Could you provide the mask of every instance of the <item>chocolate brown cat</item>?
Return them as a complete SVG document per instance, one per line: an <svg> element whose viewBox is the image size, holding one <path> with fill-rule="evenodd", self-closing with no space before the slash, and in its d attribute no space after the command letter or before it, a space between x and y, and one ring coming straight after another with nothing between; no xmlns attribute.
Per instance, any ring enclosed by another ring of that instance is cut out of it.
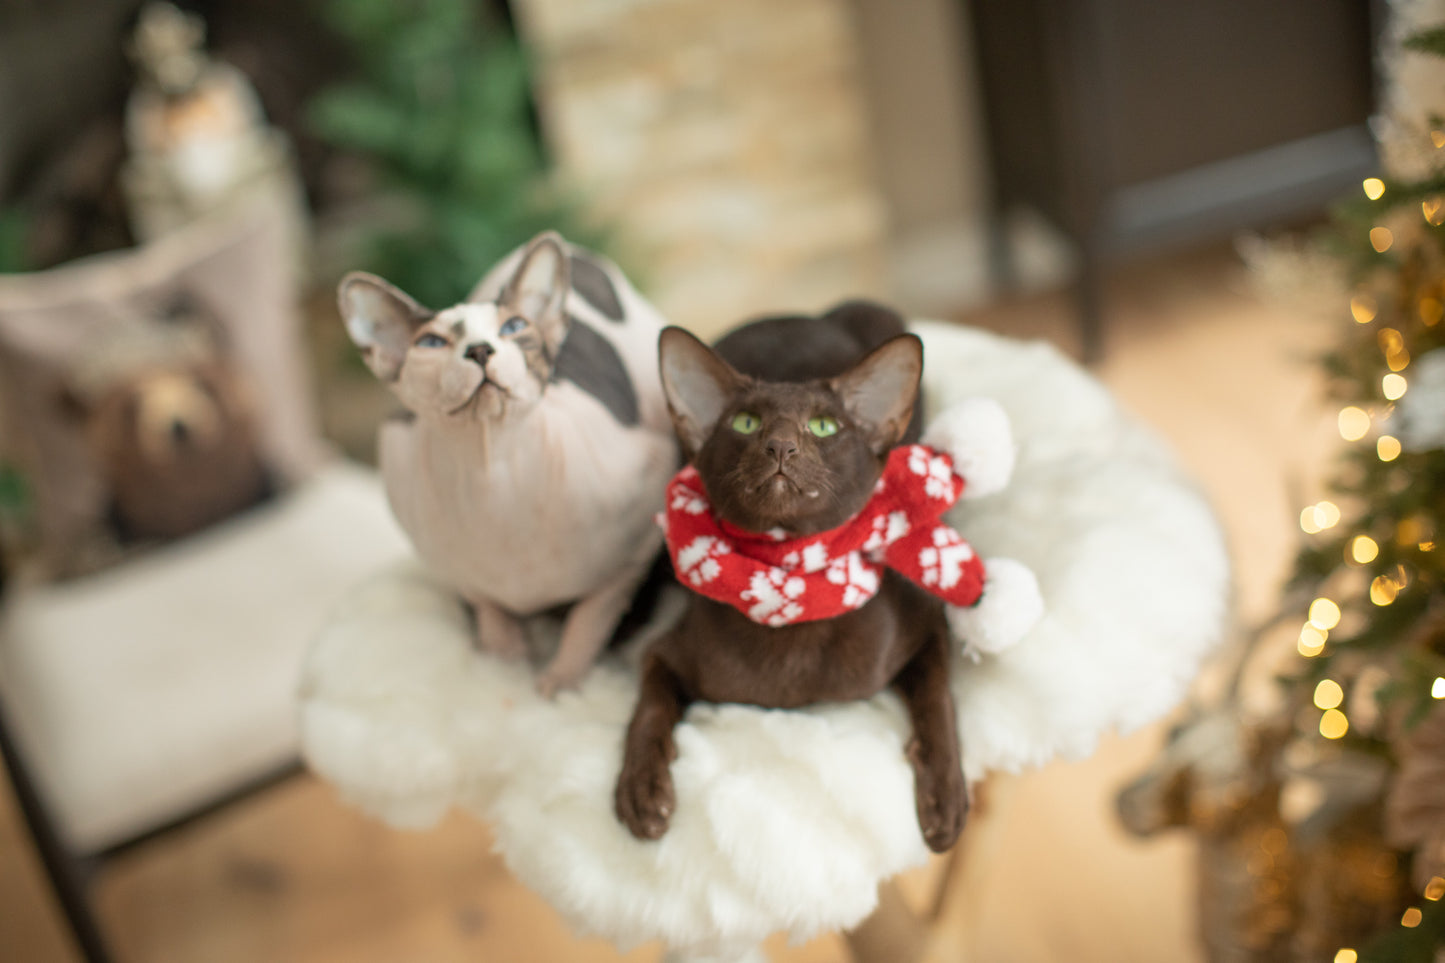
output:
<svg viewBox="0 0 1445 963"><path fill-rule="evenodd" d="M752 532L775 532L782 537L814 534L836 528L860 511L872 493L892 447L917 435L916 405L923 362L921 344L890 310L852 301L819 318L771 318L744 327L720 341L715 352L680 328L665 329L659 342L662 383L679 437L721 522ZM949 849L961 831L968 807L949 679L952 646L941 602L897 573L885 570L877 595L861 607L834 618L773 627L756 623L735 607L694 594L680 623L654 645L645 658L638 701L627 732L624 761L614 796L617 816L637 838L656 839L665 834L675 803L669 764L676 754L672 731L692 701L737 702L778 709L866 698L890 686L904 699L914 732L905 752L914 770L917 812L924 839L935 852Z"/></svg>

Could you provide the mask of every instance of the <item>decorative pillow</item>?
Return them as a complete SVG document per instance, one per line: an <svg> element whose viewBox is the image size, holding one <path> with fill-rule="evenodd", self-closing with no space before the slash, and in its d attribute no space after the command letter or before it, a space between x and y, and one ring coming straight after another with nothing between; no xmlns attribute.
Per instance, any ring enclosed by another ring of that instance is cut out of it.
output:
<svg viewBox="0 0 1445 963"><path fill-rule="evenodd" d="M21 555L32 556L44 576L79 574L112 561L127 542L181 536L256 502L274 484L286 484L308 474L323 454L298 325L283 217L265 206L240 218L200 222L150 244L28 275L0 276L0 457L23 477L33 515L33 543L0 545L12 563Z"/></svg>

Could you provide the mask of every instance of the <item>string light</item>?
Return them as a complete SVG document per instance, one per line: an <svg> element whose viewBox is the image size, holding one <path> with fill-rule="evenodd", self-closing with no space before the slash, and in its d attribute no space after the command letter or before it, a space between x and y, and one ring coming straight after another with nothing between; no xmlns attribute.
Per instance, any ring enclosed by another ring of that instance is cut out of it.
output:
<svg viewBox="0 0 1445 963"><path fill-rule="evenodd" d="M1330 679L1324 679L1317 684L1314 694L1314 704L1321 710L1336 709L1343 701L1343 690L1340 684Z"/></svg>
<svg viewBox="0 0 1445 963"><path fill-rule="evenodd" d="M1385 192L1385 185L1382 179L1375 177L1365 178L1362 185L1364 192L1370 200L1377 200L1381 198Z"/></svg>
<svg viewBox="0 0 1445 963"><path fill-rule="evenodd" d="M1409 364L1410 356L1403 337L1399 331L1393 328L1382 328L1377 335L1381 349L1385 355L1388 367L1395 372L1401 371Z"/></svg>
<svg viewBox="0 0 1445 963"><path fill-rule="evenodd" d="M1309 658L1317 656L1321 653L1328 638L1328 633L1307 623L1302 629L1297 644L1297 649L1302 656Z"/></svg>
<svg viewBox="0 0 1445 963"><path fill-rule="evenodd" d="M1393 233L1387 228L1382 226L1378 226L1370 229L1369 236L1372 247L1379 253L1384 253L1390 249L1393 243Z"/></svg>
<svg viewBox="0 0 1445 963"><path fill-rule="evenodd" d="M1411 907L1404 912L1401 919L1401 926L1408 928L1414 928L1419 926L1423 917L1422 911L1416 907Z"/></svg>
<svg viewBox="0 0 1445 963"><path fill-rule="evenodd" d="M1379 551L1378 544L1370 537L1366 535L1358 535L1351 543L1350 551L1354 561L1360 564L1366 564L1378 557Z"/></svg>
<svg viewBox="0 0 1445 963"><path fill-rule="evenodd" d="M1438 901L1445 896L1445 878L1436 876L1431 878L1424 891L1424 898L1430 901Z"/></svg>
<svg viewBox="0 0 1445 963"><path fill-rule="evenodd" d="M1397 400L1405 394L1409 384L1404 377L1396 373L1391 373L1384 376L1382 380L1382 393L1386 399L1392 401Z"/></svg>
<svg viewBox="0 0 1445 963"><path fill-rule="evenodd" d="M1380 607L1388 606L1396 600L1400 588L1391 577L1382 575L1377 577L1372 581L1370 589L1370 598L1373 604Z"/></svg>
<svg viewBox="0 0 1445 963"><path fill-rule="evenodd" d="M1338 625L1341 616L1341 612L1337 604L1330 599L1321 597L1312 602L1309 609L1309 624L1323 631L1328 631Z"/></svg>
<svg viewBox="0 0 1445 963"><path fill-rule="evenodd" d="M1402 451L1402 445L1398 439L1389 435L1383 435L1377 441L1377 455L1382 462L1390 462L1398 458Z"/></svg>
<svg viewBox="0 0 1445 963"><path fill-rule="evenodd" d="M1445 700L1445 677L1436 677L1433 682L1431 690L1432 698L1439 700Z"/></svg>
<svg viewBox="0 0 1445 963"><path fill-rule="evenodd" d="M1301 513L1300 524L1303 531L1308 534L1316 534L1339 523L1341 513L1337 506L1328 501L1323 501L1307 507Z"/></svg>
<svg viewBox="0 0 1445 963"><path fill-rule="evenodd" d="M1349 726L1347 716L1337 708L1332 708L1325 711L1320 719L1319 730L1321 735L1328 739L1334 740L1342 738L1348 731Z"/></svg>
<svg viewBox="0 0 1445 963"><path fill-rule="evenodd" d="M1433 226L1439 226L1445 219L1445 204L1440 196L1422 200L1421 205L1423 215L1426 221Z"/></svg>
<svg viewBox="0 0 1445 963"><path fill-rule="evenodd" d="M1367 324L1375 318L1377 313L1377 306L1375 300L1368 295L1360 294L1351 298L1350 306L1352 315L1359 324Z"/></svg>
<svg viewBox="0 0 1445 963"><path fill-rule="evenodd" d="M1338 417L1338 425L1341 436L1348 441L1355 441L1361 439L1368 433L1371 423L1370 416L1363 410L1354 406L1350 406L1341 410Z"/></svg>

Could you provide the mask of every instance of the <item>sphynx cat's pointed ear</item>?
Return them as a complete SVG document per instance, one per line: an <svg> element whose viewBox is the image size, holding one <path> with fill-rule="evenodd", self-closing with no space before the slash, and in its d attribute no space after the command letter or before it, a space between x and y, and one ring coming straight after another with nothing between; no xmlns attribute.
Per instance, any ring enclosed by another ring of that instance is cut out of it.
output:
<svg viewBox="0 0 1445 963"><path fill-rule="evenodd" d="M914 334L903 334L891 339L872 351L849 371L829 382L842 400L850 416L864 433L874 452L881 455L897 444L907 429L918 394L923 367L923 344Z"/></svg>
<svg viewBox="0 0 1445 963"><path fill-rule="evenodd" d="M338 286L338 305L349 335L362 352L367 365L381 381L390 382L396 380L416 329L435 314L398 289L378 276L362 272L351 272L344 277Z"/></svg>
<svg viewBox="0 0 1445 963"><path fill-rule="evenodd" d="M663 329L659 338L659 363L662 386L679 437L688 456L695 455L710 436L744 379L704 343L686 330L674 326Z"/></svg>
<svg viewBox="0 0 1445 963"><path fill-rule="evenodd" d="M570 286L570 266L565 243L560 235L553 231L544 231L531 240L514 274L504 287L498 302L504 309L532 321L541 332L551 357L555 357L566 337L568 325L565 302Z"/></svg>

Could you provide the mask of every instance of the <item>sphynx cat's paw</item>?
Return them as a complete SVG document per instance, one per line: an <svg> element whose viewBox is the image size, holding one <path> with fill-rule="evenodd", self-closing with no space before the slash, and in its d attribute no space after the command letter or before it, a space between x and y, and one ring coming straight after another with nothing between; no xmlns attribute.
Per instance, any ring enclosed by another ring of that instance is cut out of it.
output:
<svg viewBox="0 0 1445 963"><path fill-rule="evenodd" d="M969 799L966 785L957 759L929 758L932 754L926 751L916 738L907 745L906 754L915 772L915 790L918 821L925 842L932 851L942 853L951 848L961 834L969 809Z"/></svg>
<svg viewBox="0 0 1445 963"><path fill-rule="evenodd" d="M543 697L550 700L560 691L576 688L588 670L586 666L580 668L558 664L560 659L554 659L538 676L535 683L536 692Z"/></svg>
<svg viewBox="0 0 1445 963"><path fill-rule="evenodd" d="M509 661L521 661L529 655L525 633L520 620L489 602L472 602L476 620L474 641L479 650Z"/></svg>
<svg viewBox="0 0 1445 963"><path fill-rule="evenodd" d="M633 836L641 840L657 840L666 833L675 804L675 799L669 764L663 754L653 754L644 762L626 759L615 790L615 810L617 817Z"/></svg>

